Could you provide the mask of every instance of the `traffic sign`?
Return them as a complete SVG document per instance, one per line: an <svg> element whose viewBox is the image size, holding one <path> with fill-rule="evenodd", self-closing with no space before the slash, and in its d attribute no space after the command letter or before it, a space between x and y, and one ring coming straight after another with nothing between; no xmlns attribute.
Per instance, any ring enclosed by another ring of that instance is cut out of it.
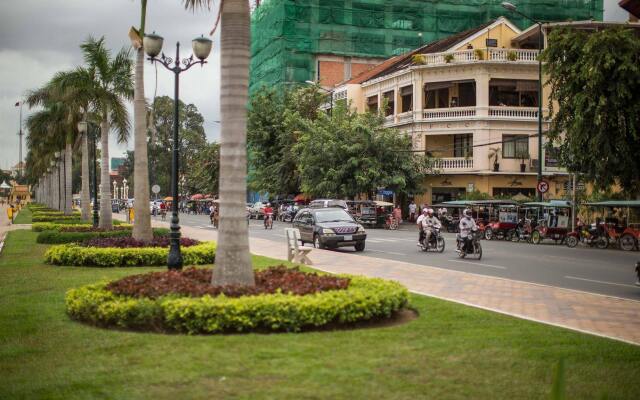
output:
<svg viewBox="0 0 640 400"><path fill-rule="evenodd" d="M152 191L154 194L158 194L160 192L160 188L158 184L152 186Z"/></svg>
<svg viewBox="0 0 640 400"><path fill-rule="evenodd" d="M542 193L543 194L549 191L549 183L546 181L542 180L538 182L537 187L538 192Z"/></svg>

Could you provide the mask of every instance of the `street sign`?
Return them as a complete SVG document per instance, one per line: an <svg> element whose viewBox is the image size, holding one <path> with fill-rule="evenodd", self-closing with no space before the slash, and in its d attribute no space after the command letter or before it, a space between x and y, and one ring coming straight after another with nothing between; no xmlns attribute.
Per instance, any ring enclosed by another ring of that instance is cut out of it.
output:
<svg viewBox="0 0 640 400"><path fill-rule="evenodd" d="M548 192L549 188L549 183L546 181L542 180L538 182L537 187L538 192L545 194L544 193Z"/></svg>
<svg viewBox="0 0 640 400"><path fill-rule="evenodd" d="M160 192L160 188L158 184L152 186L152 191L154 194L158 194Z"/></svg>

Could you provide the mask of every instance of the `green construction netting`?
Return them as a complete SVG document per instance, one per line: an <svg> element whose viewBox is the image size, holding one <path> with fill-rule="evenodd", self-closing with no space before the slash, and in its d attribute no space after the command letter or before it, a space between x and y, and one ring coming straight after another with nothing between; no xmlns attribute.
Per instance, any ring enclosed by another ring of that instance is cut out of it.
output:
<svg viewBox="0 0 640 400"><path fill-rule="evenodd" d="M478 26L503 15L521 28L530 26L529 21L502 8L500 0L266 0L252 13L251 80L251 91L262 85L277 85L315 79L315 54L329 54L358 57L374 57L385 58L405 52L426 43ZM538 20L549 21L582 20L588 19L603 20L603 0L511 0L521 12Z"/></svg>

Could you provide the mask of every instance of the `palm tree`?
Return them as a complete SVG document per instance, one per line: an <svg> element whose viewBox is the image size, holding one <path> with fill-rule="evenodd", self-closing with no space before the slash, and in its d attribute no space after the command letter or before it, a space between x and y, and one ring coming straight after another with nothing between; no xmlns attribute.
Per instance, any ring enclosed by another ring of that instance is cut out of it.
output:
<svg viewBox="0 0 640 400"><path fill-rule="evenodd" d="M105 47L104 38L96 39L89 37L81 46L86 68L76 70L76 87L81 87L91 99L91 107L98 116L101 130L101 171L100 228L107 229L112 229L112 220L109 166L109 133L113 127L117 133L119 142L126 141L130 128L129 115L124 101L132 99L133 93L133 82L132 69L133 65L129 50L122 49L112 58L109 50Z"/></svg>
<svg viewBox="0 0 640 400"><path fill-rule="evenodd" d="M144 91L144 52L143 48L140 44L136 49L134 98L134 196L135 200L134 207L135 217L132 235L135 239L139 240L150 241L153 237L153 233L151 227L151 223L149 205L149 177L147 143L147 127L146 123L147 115L146 105ZM141 19L140 26L138 31L140 38L144 37L145 29L147 0L141 0Z"/></svg>
<svg viewBox="0 0 640 400"><path fill-rule="evenodd" d="M247 171L246 138L250 50L250 16L248 0L222 0L220 4L221 32L221 126L220 171L219 187L220 191L220 220L218 236L219 240L216 255L216 267L213 272L212 284L217 285L235 284L240 285L255 285L254 275L249 251L248 230L245 217L246 185ZM210 5L210 0L183 0L186 7L195 8Z"/></svg>

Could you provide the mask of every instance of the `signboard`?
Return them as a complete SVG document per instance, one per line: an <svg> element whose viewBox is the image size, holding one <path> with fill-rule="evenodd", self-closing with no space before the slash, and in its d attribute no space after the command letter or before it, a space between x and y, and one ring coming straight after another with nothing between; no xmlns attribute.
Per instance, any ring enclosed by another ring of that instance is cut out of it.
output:
<svg viewBox="0 0 640 400"><path fill-rule="evenodd" d="M383 196L393 196L393 192L392 190L388 190L384 189L386 190L378 190L378 195Z"/></svg>
<svg viewBox="0 0 640 400"><path fill-rule="evenodd" d="M557 217L557 227L560 228L568 228L569 220L569 216L561 215Z"/></svg>
<svg viewBox="0 0 640 400"><path fill-rule="evenodd" d="M152 186L152 191L154 194L158 194L160 192L160 188L158 184Z"/></svg>
<svg viewBox="0 0 640 400"><path fill-rule="evenodd" d="M486 47L498 47L498 43L497 39L486 38Z"/></svg>
<svg viewBox="0 0 640 400"><path fill-rule="evenodd" d="M514 224L518 222L518 216L517 212L512 212L503 211L499 212L499 222L504 223L514 223Z"/></svg>
<svg viewBox="0 0 640 400"><path fill-rule="evenodd" d="M538 192L545 194L544 193L548 192L549 188L549 183L546 181L542 180L538 182L537 187Z"/></svg>

